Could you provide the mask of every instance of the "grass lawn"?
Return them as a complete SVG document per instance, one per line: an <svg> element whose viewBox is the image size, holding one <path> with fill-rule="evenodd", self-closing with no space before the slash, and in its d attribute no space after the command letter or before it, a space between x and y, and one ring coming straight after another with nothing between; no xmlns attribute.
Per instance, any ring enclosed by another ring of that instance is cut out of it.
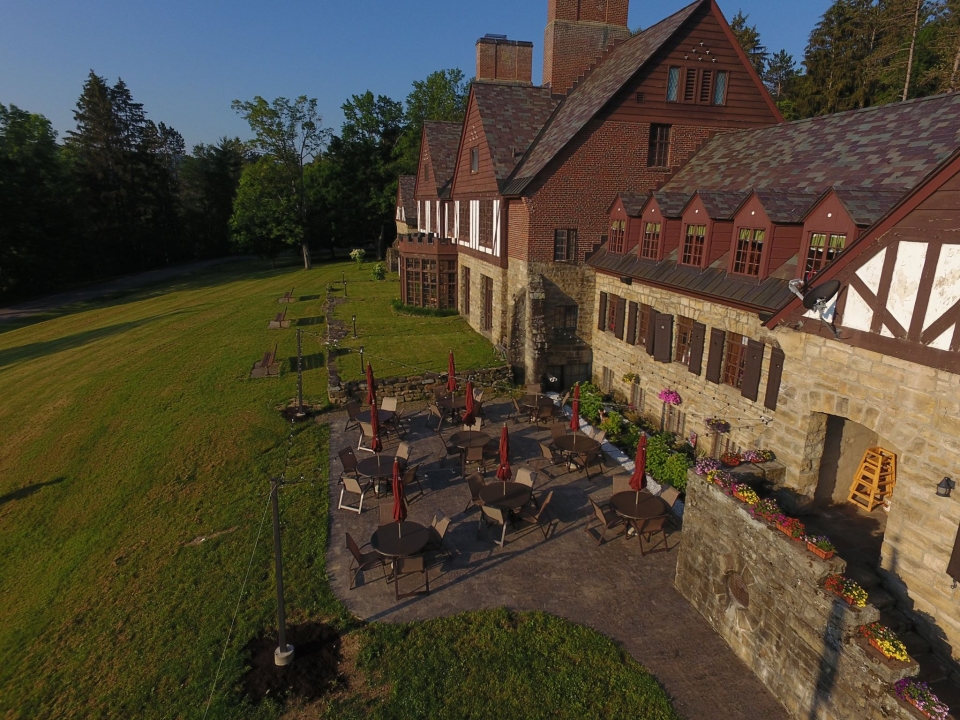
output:
<svg viewBox="0 0 960 720"><path fill-rule="evenodd" d="M356 380L362 377L357 348L364 346L364 360L371 363L377 377L384 378L396 376L421 374L426 371L446 372L449 351L454 350L458 372L502 365L489 341L472 330L466 320L459 316L443 318L400 315L391 307L391 300L401 297L398 275L388 274L386 280L379 282L372 279L373 263L365 263L360 269L354 265L346 269L347 291L346 302L336 308L336 316L344 321L349 335L341 344L341 348L351 348L352 352L338 357L338 368L342 381ZM356 314L359 339L353 339L351 319Z"/></svg>
<svg viewBox="0 0 960 720"><path fill-rule="evenodd" d="M267 511L268 479L282 472L307 481L282 490L281 501L289 623L320 620L362 636L362 670L383 685L382 704L368 708L384 717L463 717L463 708L511 708L506 696L531 698L529 688L547 687L549 702L583 716L606 712L598 703L615 694L609 706L666 707L661 691L640 668L600 635L543 616L473 615L416 626L358 626L332 594L326 581L328 440L326 425L310 422L291 429L276 410L294 396L296 377L285 360L279 379L247 380L251 364L278 340L280 359L295 355L294 332L265 330L284 290L312 299L289 305L289 317L306 320L305 329L323 335L322 297L343 270L358 276L347 288L367 288L350 264L324 265L309 272L245 261L108 300L87 304L25 327L0 326L0 548L0 718L202 718L257 533L266 521L208 718L274 718L283 711L275 702L252 707L238 691L247 664L243 646L275 625L270 519ZM321 339L307 335L303 352L312 359L303 384L307 401L324 403L326 383ZM458 694L451 679L412 683L411 667L445 668L452 662L475 681ZM352 716L372 700L346 694L328 709L330 716ZM520 693L480 681L498 666ZM376 317L374 282L354 305ZM440 345L438 368L445 365L446 345ZM563 678L572 694L560 696ZM415 663L399 661L414 650Z"/></svg>

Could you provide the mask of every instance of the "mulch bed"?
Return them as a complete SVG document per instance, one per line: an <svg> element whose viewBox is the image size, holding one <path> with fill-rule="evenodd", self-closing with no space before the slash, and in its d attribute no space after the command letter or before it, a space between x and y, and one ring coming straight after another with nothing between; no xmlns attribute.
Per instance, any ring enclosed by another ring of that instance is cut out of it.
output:
<svg viewBox="0 0 960 720"><path fill-rule="evenodd" d="M309 623L304 625L287 627L287 642L295 646L295 658L293 663L284 667L277 667L274 662L274 652L278 645L277 635L273 634L255 639L249 643L245 649L249 654L251 668L244 677L242 683L246 695L258 703L268 697L286 697L293 696L307 700L315 700L336 689L345 681L340 671L341 655L341 641L339 633L332 628L321 623Z"/></svg>

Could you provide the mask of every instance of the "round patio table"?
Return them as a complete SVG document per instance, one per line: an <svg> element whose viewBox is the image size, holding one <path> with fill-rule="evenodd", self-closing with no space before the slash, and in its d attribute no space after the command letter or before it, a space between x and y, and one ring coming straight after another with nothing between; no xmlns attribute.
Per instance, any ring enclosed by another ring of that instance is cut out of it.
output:
<svg viewBox="0 0 960 720"><path fill-rule="evenodd" d="M466 403L466 396L462 395L449 395L436 400L438 407L448 410L453 411L465 409Z"/></svg>
<svg viewBox="0 0 960 720"><path fill-rule="evenodd" d="M531 395L522 396L519 404L523 407L531 409L538 409L553 406L554 403L553 399L545 395Z"/></svg>
<svg viewBox="0 0 960 720"><path fill-rule="evenodd" d="M380 424L382 425L393 419L396 413L393 411L378 409L378 419ZM357 413L357 418L359 422L370 423L371 421L371 412L369 409Z"/></svg>
<svg viewBox="0 0 960 720"><path fill-rule="evenodd" d="M411 521L404 521L400 523L393 522L379 527L373 534L371 538L371 547L380 554L389 557L408 557L421 551L429 541L430 536L428 528Z"/></svg>
<svg viewBox="0 0 960 720"><path fill-rule="evenodd" d="M637 526L641 526L641 522L668 514L670 510L669 506L662 498L655 496L647 490L636 491L630 490L617 493L612 496L609 503L611 508L619 515L629 520L636 521Z"/></svg>
<svg viewBox="0 0 960 720"><path fill-rule="evenodd" d="M480 491L479 496L485 505L506 510L518 510L528 503L532 497L532 488L521 483L513 482L503 482L498 480L488 484Z"/></svg>
<svg viewBox="0 0 960 720"><path fill-rule="evenodd" d="M492 442L492 438L486 433L479 431L459 431L451 435L450 441L453 446L465 449L485 446Z"/></svg>
<svg viewBox="0 0 960 720"><path fill-rule="evenodd" d="M377 480L392 479L393 467L395 455L378 454L359 461L357 465L357 469L358 473L366 477ZM406 466L406 462L401 457L400 462L400 468L402 472Z"/></svg>
<svg viewBox="0 0 960 720"><path fill-rule="evenodd" d="M589 453L599 449L601 445L596 440L580 433L570 433L556 438L553 442L555 447L559 450L566 453L579 455Z"/></svg>

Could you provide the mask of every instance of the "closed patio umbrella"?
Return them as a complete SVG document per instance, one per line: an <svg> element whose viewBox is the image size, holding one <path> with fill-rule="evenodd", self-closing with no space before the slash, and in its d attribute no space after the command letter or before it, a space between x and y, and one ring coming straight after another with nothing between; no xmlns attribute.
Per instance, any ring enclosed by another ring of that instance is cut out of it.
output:
<svg viewBox="0 0 960 720"><path fill-rule="evenodd" d="M473 391L473 383L469 380L466 385L466 393L464 414L462 420L465 425L472 425L475 420L475 411Z"/></svg>
<svg viewBox="0 0 960 720"><path fill-rule="evenodd" d="M372 367L368 362L366 372L366 380L368 388L366 402L372 409L376 409L376 390L374 382L374 377Z"/></svg>
<svg viewBox="0 0 960 720"><path fill-rule="evenodd" d="M579 431L580 425L579 409L580 403L580 388L578 383L574 388L574 395L572 405L572 415L570 425L571 430L575 432Z"/></svg>
<svg viewBox="0 0 960 720"><path fill-rule="evenodd" d="M630 487L639 493L646 485L646 477L645 472L647 445L647 439L645 434L641 434L638 444L635 462L635 469L630 480Z"/></svg>
<svg viewBox="0 0 960 720"><path fill-rule="evenodd" d="M371 406L371 418L370 422L372 434L371 443L371 450L376 453L382 452L382 444L379 433L380 433L380 427L378 410L375 404Z"/></svg>
<svg viewBox="0 0 960 720"><path fill-rule="evenodd" d="M407 510L404 495L404 488L400 472L399 458L395 458L393 470L392 483L392 489L394 498L393 515L394 521L399 523L405 520L407 516Z"/></svg>
<svg viewBox="0 0 960 720"><path fill-rule="evenodd" d="M450 393L455 393L457 386L455 375L455 369L454 354L452 350L449 352L448 365L448 375L447 388Z"/></svg>
<svg viewBox="0 0 960 720"><path fill-rule="evenodd" d="M499 448L500 463L496 475L497 478L503 481L509 481L512 477L512 472L509 461L509 443L507 426L504 424L501 434Z"/></svg>

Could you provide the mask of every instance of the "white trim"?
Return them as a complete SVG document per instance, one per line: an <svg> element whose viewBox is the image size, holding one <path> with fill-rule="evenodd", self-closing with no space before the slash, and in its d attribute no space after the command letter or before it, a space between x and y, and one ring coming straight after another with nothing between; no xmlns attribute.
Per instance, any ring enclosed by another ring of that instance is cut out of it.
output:
<svg viewBox="0 0 960 720"><path fill-rule="evenodd" d="M460 231L460 201L454 201L454 228L453 237L459 245Z"/></svg>

